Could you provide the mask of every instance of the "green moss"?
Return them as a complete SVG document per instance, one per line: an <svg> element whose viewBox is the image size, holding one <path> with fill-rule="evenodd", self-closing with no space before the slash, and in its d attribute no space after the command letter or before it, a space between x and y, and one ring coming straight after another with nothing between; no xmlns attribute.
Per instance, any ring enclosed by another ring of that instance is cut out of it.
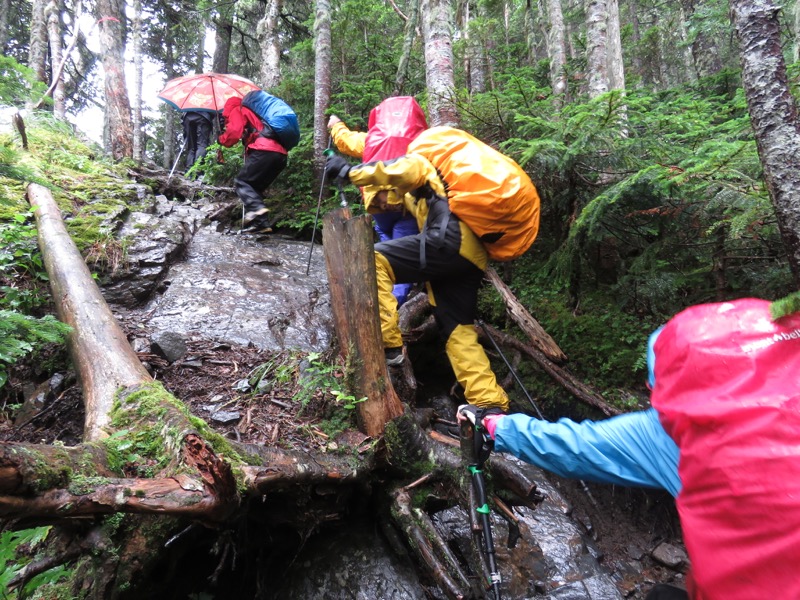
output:
<svg viewBox="0 0 800 600"><path fill-rule="evenodd" d="M211 447L217 455L222 455L231 465L246 464L257 465L263 463L258 456L241 456L225 438L214 430L203 420L190 414L186 406L166 390L160 382L152 382L128 391L126 395L115 400L111 413L111 425L116 431L104 443L108 456L109 467L118 474L135 469L140 477L154 477L174 461L186 433L186 425L194 429ZM176 424L168 422L168 416L179 414L186 422Z"/></svg>
<svg viewBox="0 0 800 600"><path fill-rule="evenodd" d="M71 478L67 490L74 495L85 495L90 493L98 487L109 484L109 479L107 478L94 476L86 476L81 473L74 473Z"/></svg>

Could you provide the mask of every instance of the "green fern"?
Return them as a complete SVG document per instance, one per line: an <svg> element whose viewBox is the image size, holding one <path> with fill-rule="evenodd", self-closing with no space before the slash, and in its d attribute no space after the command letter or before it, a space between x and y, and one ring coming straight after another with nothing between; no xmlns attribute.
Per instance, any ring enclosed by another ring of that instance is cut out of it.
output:
<svg viewBox="0 0 800 600"><path fill-rule="evenodd" d="M38 319L12 311L0 310L0 388L7 382L7 368L45 344L50 343L61 343L72 328L49 315Z"/></svg>

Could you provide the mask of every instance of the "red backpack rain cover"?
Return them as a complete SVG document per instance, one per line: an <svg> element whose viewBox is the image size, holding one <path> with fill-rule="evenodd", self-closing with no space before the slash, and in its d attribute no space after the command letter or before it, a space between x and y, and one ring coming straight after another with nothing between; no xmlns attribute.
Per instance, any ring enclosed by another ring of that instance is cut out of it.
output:
<svg viewBox="0 0 800 600"><path fill-rule="evenodd" d="M759 598L800 599L800 312L773 323L766 300L744 299L736 301L695 306L682 312L669 321L655 341L655 383L651 399L665 429L680 448L679 472L683 487L677 501L686 545L691 559L695 599L755 600Z"/></svg>
<svg viewBox="0 0 800 600"><path fill-rule="evenodd" d="M418 135L427 128L427 124L424 113L414 97L407 96L387 98L370 112L367 134L362 158L364 163L379 160L388 160L400 157L406 153L409 143Z"/></svg>

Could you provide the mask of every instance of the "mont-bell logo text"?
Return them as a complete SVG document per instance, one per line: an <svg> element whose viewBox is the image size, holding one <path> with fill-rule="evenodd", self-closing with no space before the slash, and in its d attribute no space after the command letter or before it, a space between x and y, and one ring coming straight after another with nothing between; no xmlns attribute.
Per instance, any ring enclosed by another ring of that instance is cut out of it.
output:
<svg viewBox="0 0 800 600"><path fill-rule="evenodd" d="M763 349L776 343L800 339L800 328L797 328L791 331L775 333L770 336L742 345L741 350L746 353Z"/></svg>

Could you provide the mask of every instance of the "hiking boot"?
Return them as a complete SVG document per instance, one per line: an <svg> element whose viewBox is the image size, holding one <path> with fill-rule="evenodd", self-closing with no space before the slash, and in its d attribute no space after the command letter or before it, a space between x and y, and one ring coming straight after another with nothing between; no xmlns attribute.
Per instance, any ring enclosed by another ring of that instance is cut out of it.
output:
<svg viewBox="0 0 800 600"><path fill-rule="evenodd" d="M249 211L245 213L242 219L242 227L246 226L252 222L259 217L269 212L269 208L263 208L253 211Z"/></svg>
<svg viewBox="0 0 800 600"><path fill-rule="evenodd" d="M247 232L258 233L270 233L273 231L271 225L269 221L265 219L256 219L244 228Z"/></svg>
<svg viewBox="0 0 800 600"><path fill-rule="evenodd" d="M385 351L386 362L387 366L392 367L398 367L402 365L405 359L402 347L397 347L393 348L386 348Z"/></svg>

